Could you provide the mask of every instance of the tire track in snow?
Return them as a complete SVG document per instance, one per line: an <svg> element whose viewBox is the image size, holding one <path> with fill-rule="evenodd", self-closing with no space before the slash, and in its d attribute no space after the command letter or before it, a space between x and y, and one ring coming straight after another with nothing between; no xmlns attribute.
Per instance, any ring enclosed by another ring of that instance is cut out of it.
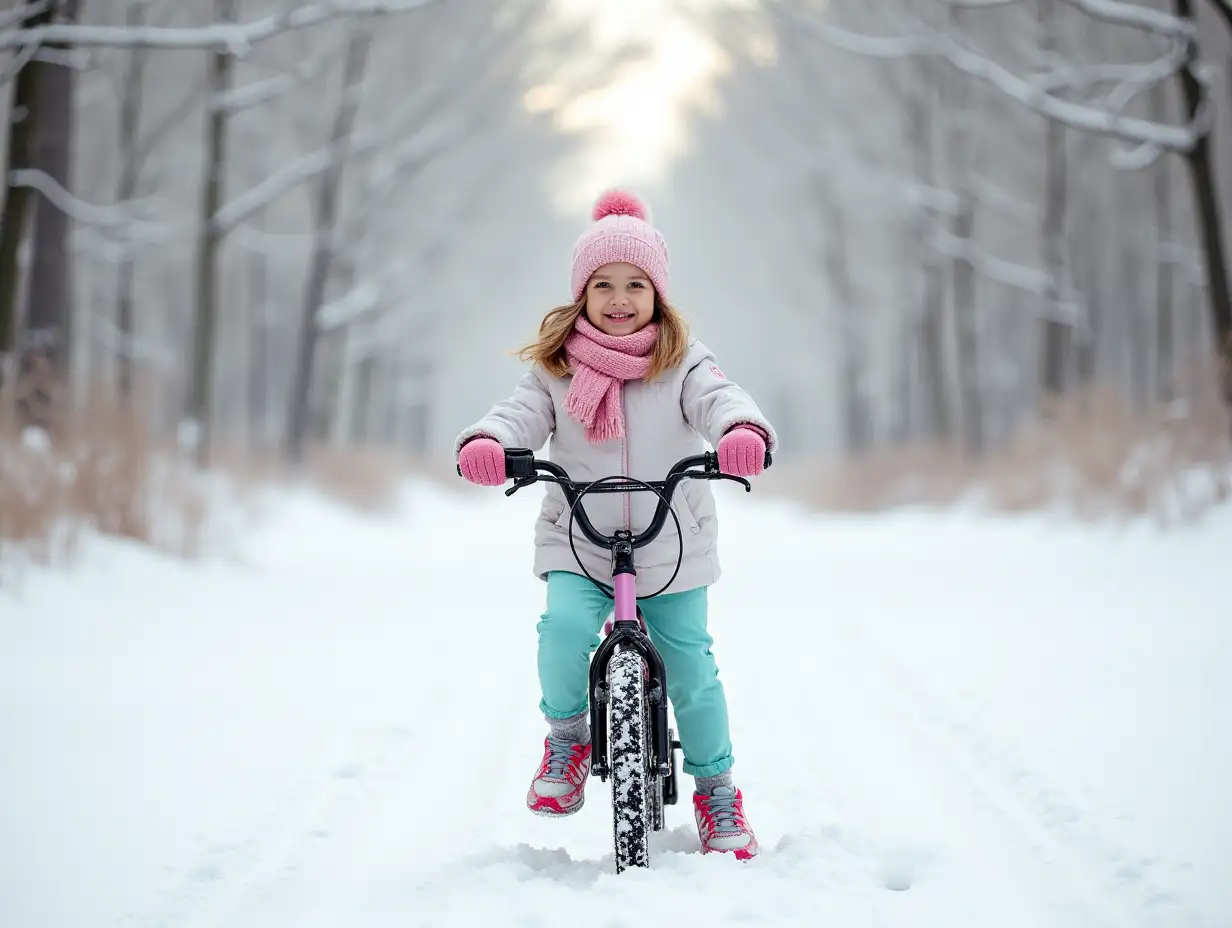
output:
<svg viewBox="0 0 1232 928"><path fill-rule="evenodd" d="M1134 862L1144 860L1106 839L1082 807L1068 800L1019 759L998 759L982 736L926 690L916 675L869 634L841 619L834 624L847 645L848 669L856 665L866 692L900 720L922 748L921 754L954 775L953 784L963 784L974 801L970 809L981 817L1000 823L995 829L999 835L1012 838L1031 864L1030 878L1042 896L1062 884L1069 889L1068 899L1058 899L1057 906L1074 909L1080 924L1114 927L1198 924L1194 913L1183 910L1179 896L1146 880ZM960 803L957 790L950 791Z"/></svg>
<svg viewBox="0 0 1232 928"><path fill-rule="evenodd" d="M231 925L254 900L276 893L296 872L304 858L323 849L342 822L368 799L373 791L398 768L409 750L410 729L398 727L357 731L333 755L334 761L306 776L272 804L268 815L254 824L245 838L213 841L193 868L186 872L164 894L152 913L139 922L165 928L196 928Z"/></svg>

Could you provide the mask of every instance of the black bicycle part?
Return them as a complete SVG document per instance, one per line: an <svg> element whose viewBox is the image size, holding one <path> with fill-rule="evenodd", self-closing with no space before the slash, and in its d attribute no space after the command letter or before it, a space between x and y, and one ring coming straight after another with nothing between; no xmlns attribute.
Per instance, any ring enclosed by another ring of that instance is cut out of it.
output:
<svg viewBox="0 0 1232 928"><path fill-rule="evenodd" d="M675 568L668 581L658 590L653 593L635 597L640 601L656 597L669 588L678 574L683 561L683 532L679 517L661 490L648 483L630 478L614 476L599 479L585 486L577 495L570 508L570 516L567 528L571 551L579 567L587 578L610 599L614 599L614 591L589 574L577 551L573 527L575 516L585 495L607 485L607 481L616 480L625 481L614 486L648 490L657 494L661 505L665 504L676 526L678 537L678 555ZM612 560L612 576L636 573L633 562L634 537L629 529L619 529L613 535L610 544Z"/></svg>
<svg viewBox="0 0 1232 928"><path fill-rule="evenodd" d="M615 623L612 632L605 637L594 654L589 667L591 737L592 741L592 771L604 781L609 774L607 744L607 664L618 646L625 645L640 653L647 665L648 677L646 690L653 738L652 768L660 777L671 773L670 751L671 747L668 732L668 706L665 665L660 654L636 621L620 621Z"/></svg>
<svg viewBox="0 0 1232 928"><path fill-rule="evenodd" d="M676 805L678 798L678 773L675 752L681 749L681 743L674 738L674 732L668 728L670 773L663 779L663 801L665 805Z"/></svg>
<svg viewBox="0 0 1232 928"><path fill-rule="evenodd" d="M564 469L550 460L537 459L529 448L505 449L506 472L515 484L504 492L508 496L537 482L550 482L560 486L571 509L571 522L575 518L584 535L592 544L610 550L618 539L601 533L594 528L583 507L577 504L578 498L589 493L624 493L649 490L660 497L650 526L630 539L634 548L640 548L654 540L662 530L669 513L674 514L669 502L682 479L722 479L740 483L748 493L752 489L748 479L720 472L717 453L708 452L684 458L672 466L665 480L648 482L618 475L586 483L573 482ZM772 457L767 450L765 458L767 468L772 462Z"/></svg>

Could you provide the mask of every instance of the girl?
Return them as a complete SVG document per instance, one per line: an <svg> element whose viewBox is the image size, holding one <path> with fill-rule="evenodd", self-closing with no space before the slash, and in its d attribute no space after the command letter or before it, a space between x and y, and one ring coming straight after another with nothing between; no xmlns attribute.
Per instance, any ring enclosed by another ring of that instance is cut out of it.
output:
<svg viewBox="0 0 1232 928"><path fill-rule="evenodd" d="M715 445L723 472L746 477L761 473L766 450L776 451L776 433L748 394L723 375L709 349L690 337L682 316L669 302L668 250L642 202L628 193L610 190L596 201L591 228L579 238L573 250L572 303L551 310L541 322L538 341L521 350L521 358L534 363L511 395L456 438L455 450L462 475L473 483L492 487L505 482L504 447L540 449L550 436L550 457L580 482L617 474L648 481L662 479L674 462L704 450L702 438ZM683 480L672 503L684 535L680 572L667 591L640 604L653 642L664 660L684 756L684 771L695 777L694 811L703 853L722 850L747 860L759 849L744 814L742 792L733 785L727 706L706 627L708 586L718 580L717 515L708 483ZM561 489L549 484L535 528L535 574L547 582L547 605L538 625L538 671L542 692L540 707L550 726L542 760L526 797L529 809L543 815L568 815L582 808L591 752L587 710L589 658L611 606L608 597L580 573L568 537L569 509ZM588 516L600 532L648 526L659 499L652 493L589 495L584 502ZM659 538L637 552L637 589L639 596L659 590L675 570L680 544L671 518ZM575 546L592 577L611 584L609 554L584 542Z"/></svg>

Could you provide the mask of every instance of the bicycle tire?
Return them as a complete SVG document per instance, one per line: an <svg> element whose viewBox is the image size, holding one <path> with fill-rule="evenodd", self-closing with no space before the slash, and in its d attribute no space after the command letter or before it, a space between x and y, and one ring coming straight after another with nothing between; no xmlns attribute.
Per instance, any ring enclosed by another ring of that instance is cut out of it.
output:
<svg viewBox="0 0 1232 928"><path fill-rule="evenodd" d="M635 650L619 648L608 663L608 698L609 710L608 747L610 758L614 848L617 874L632 867L649 867L649 838L652 827L652 790L656 778L651 777L646 684L643 660Z"/></svg>

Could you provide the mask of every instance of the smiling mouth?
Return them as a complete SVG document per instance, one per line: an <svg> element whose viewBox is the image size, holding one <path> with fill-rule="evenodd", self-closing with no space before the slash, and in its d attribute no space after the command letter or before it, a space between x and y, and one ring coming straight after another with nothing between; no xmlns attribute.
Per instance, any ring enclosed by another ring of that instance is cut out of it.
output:
<svg viewBox="0 0 1232 928"><path fill-rule="evenodd" d="M636 315L632 313L607 313L604 317L615 322L621 322L632 321Z"/></svg>

